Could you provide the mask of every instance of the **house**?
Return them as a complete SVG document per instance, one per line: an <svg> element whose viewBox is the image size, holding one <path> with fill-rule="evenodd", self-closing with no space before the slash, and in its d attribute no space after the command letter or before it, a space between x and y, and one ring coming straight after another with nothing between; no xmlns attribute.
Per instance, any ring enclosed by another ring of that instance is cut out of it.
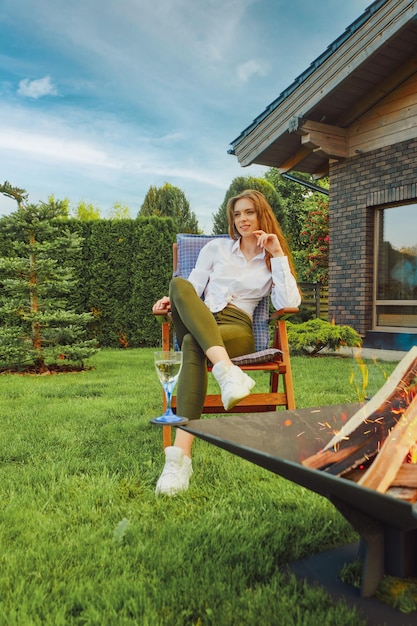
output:
<svg viewBox="0 0 417 626"><path fill-rule="evenodd" d="M231 144L231 152L243 167L254 163L277 168L282 173L307 172L318 178L329 175L330 196L329 317L337 323L352 325L364 338L364 347L406 350L417 343L417 0L376 0L284 91Z"/></svg>

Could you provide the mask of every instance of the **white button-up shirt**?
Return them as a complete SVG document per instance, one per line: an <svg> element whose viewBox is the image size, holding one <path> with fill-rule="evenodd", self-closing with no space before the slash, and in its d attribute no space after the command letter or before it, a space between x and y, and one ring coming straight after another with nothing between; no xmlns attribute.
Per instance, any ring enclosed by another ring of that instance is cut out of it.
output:
<svg viewBox="0 0 417 626"><path fill-rule="evenodd" d="M229 304L233 305L244 311L251 317L258 303L264 296L271 294L272 303L276 310L287 307L298 307L301 301L300 295L295 279L290 270L287 256L271 258L271 273L267 267L265 261L265 254L263 250L251 260L247 261L240 249L240 240L218 238L207 243L200 251L195 267L191 272L188 279L193 285L199 296L204 295L205 303L213 313L220 311Z"/></svg>

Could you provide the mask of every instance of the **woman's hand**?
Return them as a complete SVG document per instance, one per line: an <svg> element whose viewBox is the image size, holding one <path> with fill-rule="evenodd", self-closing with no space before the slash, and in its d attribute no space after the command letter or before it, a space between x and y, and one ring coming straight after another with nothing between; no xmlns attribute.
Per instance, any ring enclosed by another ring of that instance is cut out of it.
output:
<svg viewBox="0 0 417 626"><path fill-rule="evenodd" d="M169 312L170 310L170 298L166 296L156 302L153 306L152 310L153 314L158 315L163 315Z"/></svg>
<svg viewBox="0 0 417 626"><path fill-rule="evenodd" d="M269 252L272 257L285 256L278 238L276 234L268 234L261 230L258 230L253 232L257 238L257 245L262 248Z"/></svg>

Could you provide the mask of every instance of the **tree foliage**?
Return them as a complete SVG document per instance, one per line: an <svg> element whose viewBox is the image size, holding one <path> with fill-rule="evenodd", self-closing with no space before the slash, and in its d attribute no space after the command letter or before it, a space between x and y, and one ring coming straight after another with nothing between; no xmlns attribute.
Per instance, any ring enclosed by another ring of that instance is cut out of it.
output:
<svg viewBox="0 0 417 626"><path fill-rule="evenodd" d="M7 181L0 185L0 193L12 199L16 200L19 207L21 205L26 201L28 197L26 190L13 186Z"/></svg>
<svg viewBox="0 0 417 626"><path fill-rule="evenodd" d="M305 203L306 199L311 192L304 186L283 177L276 168L269 168L265 174L265 179L272 184L279 196L285 216L284 231L294 255L302 246L300 235L308 209ZM301 173L296 176L302 180L311 178L308 174Z"/></svg>
<svg viewBox="0 0 417 626"><path fill-rule="evenodd" d="M328 199L326 195L312 190L304 185L285 178L274 168L270 168L265 174L265 178L272 184L281 198L286 217L284 231L289 241L299 281L327 283L328 253L329 243L328 220ZM327 190L329 185L328 179L314 180L311 175L295 171L294 176L306 183Z"/></svg>
<svg viewBox="0 0 417 626"><path fill-rule="evenodd" d="M308 212L305 218L303 229L300 234L304 247L298 251L298 255L299 259L304 261L305 280L312 282L317 282L327 286L328 282L329 246L329 209L327 200L319 198L312 203Z"/></svg>
<svg viewBox="0 0 417 626"><path fill-rule="evenodd" d="M121 220L130 219L131 215L130 210L128 206L118 202L115 202L111 208L109 218L113 220Z"/></svg>
<svg viewBox="0 0 417 626"><path fill-rule="evenodd" d="M13 242L10 255L0 258L0 279L2 286L0 297L0 362L2 367L35 367L36 371L43 371L63 360L82 365L82 361L96 352L95 341L85 339L86 328L92 317L90 313L76 313L67 300L67 296L73 286L74 278L70 260L80 251L81 239L63 227L63 218L67 218L65 203L50 200L48 204L19 204L17 211L1 219L1 231Z"/></svg>
<svg viewBox="0 0 417 626"><path fill-rule="evenodd" d="M78 204L74 212L74 217L79 220L84 221L97 220L101 218L100 209L91 203L87 203L81 200Z"/></svg>
<svg viewBox="0 0 417 626"><path fill-rule="evenodd" d="M174 222L177 233L199 233L198 221L195 214L191 211L189 203L183 191L169 183L165 183L162 187L151 186L146 195L143 203L140 209L138 216L143 217L155 216L162 217L170 217Z"/></svg>
<svg viewBox="0 0 417 626"><path fill-rule="evenodd" d="M272 184L263 178L259 178L250 176L241 176L234 179L226 192L224 200L218 210L213 216L213 235L228 233L227 206L229 199L248 189L254 189L264 194L285 233L285 213L283 209L283 205L280 197Z"/></svg>

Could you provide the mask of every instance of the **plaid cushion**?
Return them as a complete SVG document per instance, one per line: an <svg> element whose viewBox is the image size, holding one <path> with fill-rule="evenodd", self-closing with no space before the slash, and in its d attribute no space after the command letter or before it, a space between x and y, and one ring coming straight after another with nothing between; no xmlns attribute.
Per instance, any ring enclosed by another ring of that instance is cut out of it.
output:
<svg viewBox="0 0 417 626"><path fill-rule="evenodd" d="M174 275L187 278L194 267L199 253L201 249L206 243L215 238L222 237L228 238L230 235L221 235L213 236L205 235L177 234L178 254L178 258L177 269ZM255 342L256 351L266 350L269 345L269 328L268 324L269 316L269 294L261 300L254 311L253 320L253 327Z"/></svg>
<svg viewBox="0 0 417 626"><path fill-rule="evenodd" d="M269 361L273 361L277 354L282 354L282 351L276 348L270 348L261 351L244 355L237 357L231 359L234 364L239 366L260 363L264 363Z"/></svg>

